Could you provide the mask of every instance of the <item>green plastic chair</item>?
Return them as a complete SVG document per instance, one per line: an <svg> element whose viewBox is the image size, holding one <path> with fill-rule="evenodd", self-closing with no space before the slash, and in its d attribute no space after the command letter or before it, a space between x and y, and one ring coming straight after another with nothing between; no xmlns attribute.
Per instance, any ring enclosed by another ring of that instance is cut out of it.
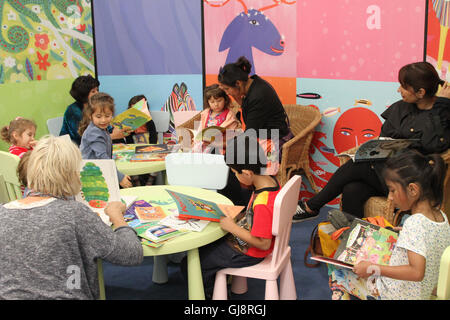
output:
<svg viewBox="0 0 450 320"><path fill-rule="evenodd" d="M102 261L101 259L97 259L98 280L99 284L99 300L106 300L105 289L104 279L103 272L103 266Z"/></svg>
<svg viewBox="0 0 450 320"><path fill-rule="evenodd" d="M441 258L439 275L437 289L437 300L450 300L450 245L444 251Z"/></svg>
<svg viewBox="0 0 450 320"><path fill-rule="evenodd" d="M9 202L18 199L22 197L22 195L20 187L20 183L18 179L16 171L20 158L17 156L4 151L0 151L0 174L2 178L0 182L0 198L2 202Z"/></svg>

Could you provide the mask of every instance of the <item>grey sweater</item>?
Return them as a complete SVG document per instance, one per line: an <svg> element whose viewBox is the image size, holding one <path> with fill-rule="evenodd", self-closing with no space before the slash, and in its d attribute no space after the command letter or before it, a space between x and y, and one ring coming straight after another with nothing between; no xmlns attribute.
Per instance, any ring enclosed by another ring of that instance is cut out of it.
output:
<svg viewBox="0 0 450 320"><path fill-rule="evenodd" d="M73 200L55 200L42 206L19 209L0 207L0 299L98 299L99 293L97 266L97 258L113 263L123 265L136 265L141 263L143 259L143 251L142 246L133 229L129 227L122 227L113 231L110 227L103 223L96 213L83 204Z"/></svg>

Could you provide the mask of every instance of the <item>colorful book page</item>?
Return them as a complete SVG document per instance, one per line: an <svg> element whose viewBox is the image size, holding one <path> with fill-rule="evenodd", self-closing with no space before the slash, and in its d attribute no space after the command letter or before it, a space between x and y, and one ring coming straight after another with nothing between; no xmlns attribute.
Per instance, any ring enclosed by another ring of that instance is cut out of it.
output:
<svg viewBox="0 0 450 320"><path fill-rule="evenodd" d="M136 146L135 149L135 153L139 154L142 153L162 153L166 152L167 153L169 149L167 144L158 144L154 145L144 145Z"/></svg>
<svg viewBox="0 0 450 320"><path fill-rule="evenodd" d="M137 216L141 222L159 221L160 220L166 217L166 215L162 208L158 206L159 207L143 207L139 206L134 208Z"/></svg>
<svg viewBox="0 0 450 320"><path fill-rule="evenodd" d="M343 262L354 265L362 261L369 261L376 264L384 265L388 265L392 252L394 246L398 238L398 234L390 230L373 225L364 221L361 224L360 219L355 219L353 222L347 239L343 239L336 253L336 259Z"/></svg>
<svg viewBox="0 0 450 320"><path fill-rule="evenodd" d="M177 205L180 219L188 219L192 218L196 219L213 221L216 222L220 221L221 217L225 216L225 213L233 215L229 216L233 218L245 207L239 206L220 205L210 201L193 197L180 193L165 189L171 196L175 201ZM225 212L221 208L225 208ZM231 207L237 207L232 209Z"/></svg>
<svg viewBox="0 0 450 320"><path fill-rule="evenodd" d="M149 111L147 103L145 98L142 99L132 106L132 108L133 108L140 111L145 114L149 116L150 117L149 121L152 120L151 115Z"/></svg>
<svg viewBox="0 0 450 320"><path fill-rule="evenodd" d="M140 235L141 237L156 243L163 241L165 241L184 234L187 232L185 231L177 230L170 227L164 226L157 224L146 229L144 233Z"/></svg>
<svg viewBox="0 0 450 320"><path fill-rule="evenodd" d="M129 108L114 118L112 121L113 126L120 128L120 129L127 128L132 131L133 131L140 127L152 119L150 116L143 112L134 108Z"/></svg>
<svg viewBox="0 0 450 320"><path fill-rule="evenodd" d="M164 161L166 156L167 156L167 153L160 153L156 154L146 153L143 153L139 154L135 154L131 157L129 161L132 162L139 162L158 161Z"/></svg>
<svg viewBox="0 0 450 320"><path fill-rule="evenodd" d="M104 212L107 203L111 201L120 201L121 199L119 191L119 186L116 168L114 160L108 159L96 160L98 159L89 159L87 160L82 160L80 175L81 185L82 183L81 192L75 196L76 200L81 202L90 207L93 211L97 213L106 224L111 225L109 218Z"/></svg>

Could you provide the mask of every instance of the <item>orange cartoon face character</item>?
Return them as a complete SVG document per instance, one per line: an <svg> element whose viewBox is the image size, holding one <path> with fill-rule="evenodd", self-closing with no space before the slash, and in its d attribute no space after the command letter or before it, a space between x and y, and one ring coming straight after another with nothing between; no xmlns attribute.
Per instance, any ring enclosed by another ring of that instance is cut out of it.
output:
<svg viewBox="0 0 450 320"><path fill-rule="evenodd" d="M333 133L333 142L335 147L336 153L341 153L361 144L380 135L381 127L382 123L378 116L374 112L369 109L361 107L355 107L346 111L340 116L335 125Z"/></svg>

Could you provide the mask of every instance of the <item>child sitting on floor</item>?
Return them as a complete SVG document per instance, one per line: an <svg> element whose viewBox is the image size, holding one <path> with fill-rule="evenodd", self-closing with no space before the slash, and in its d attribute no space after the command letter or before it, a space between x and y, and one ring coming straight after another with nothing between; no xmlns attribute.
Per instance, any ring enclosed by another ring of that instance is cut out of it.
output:
<svg viewBox="0 0 450 320"><path fill-rule="evenodd" d="M450 244L450 228L446 215L439 209L443 199L443 185L445 174L445 165L441 157L436 154L425 156L414 150L409 150L387 160L383 175L389 190L389 197L400 210L404 211L411 210L412 215L406 220L401 230L396 244L392 252L389 265L378 265L365 260L354 266L353 271L342 269L329 265L330 285L334 298L348 299L350 294L362 299L417 300L429 299L437 283L441 256L443 252ZM333 291L343 291L338 295Z"/></svg>
<svg viewBox="0 0 450 320"><path fill-rule="evenodd" d="M99 92L93 95L89 100L89 102L83 110L83 117L80 123L79 132L81 139L80 149L83 159L112 159L112 141L109 132L107 131L114 114L114 99L108 94ZM119 184L123 188L133 187L129 176L117 171Z"/></svg>
<svg viewBox="0 0 450 320"><path fill-rule="evenodd" d="M231 101L228 95L220 88L218 84L214 84L205 88L204 95L204 109L201 113L200 127L196 130L200 132L207 127L218 126L228 129L235 129L239 128L239 122L236 117L234 112L230 109L231 105ZM196 141L194 140L192 148L194 152L209 152L207 149L209 143L205 141Z"/></svg>
<svg viewBox="0 0 450 320"><path fill-rule="evenodd" d="M230 267L235 268L245 267L257 264L272 252L274 243L272 232L273 209L275 199L280 189L279 183L274 176L264 175L267 161L261 148L255 137L249 134L243 134L228 141L225 157L227 164L240 182L255 187L245 212L243 212L234 220L228 217L222 217L220 221L220 227L231 234L198 250L201 262L202 274L206 297L212 297L216 272L224 268ZM183 274L186 275L186 257L182 262L181 269Z"/></svg>
<svg viewBox="0 0 450 320"><path fill-rule="evenodd" d="M23 117L17 117L15 120L11 121L8 126L4 126L1 130L1 136L4 141L11 144L9 148L9 152L20 157L20 158L28 151L33 149L37 142L35 139L36 125L32 120L21 118Z"/></svg>

